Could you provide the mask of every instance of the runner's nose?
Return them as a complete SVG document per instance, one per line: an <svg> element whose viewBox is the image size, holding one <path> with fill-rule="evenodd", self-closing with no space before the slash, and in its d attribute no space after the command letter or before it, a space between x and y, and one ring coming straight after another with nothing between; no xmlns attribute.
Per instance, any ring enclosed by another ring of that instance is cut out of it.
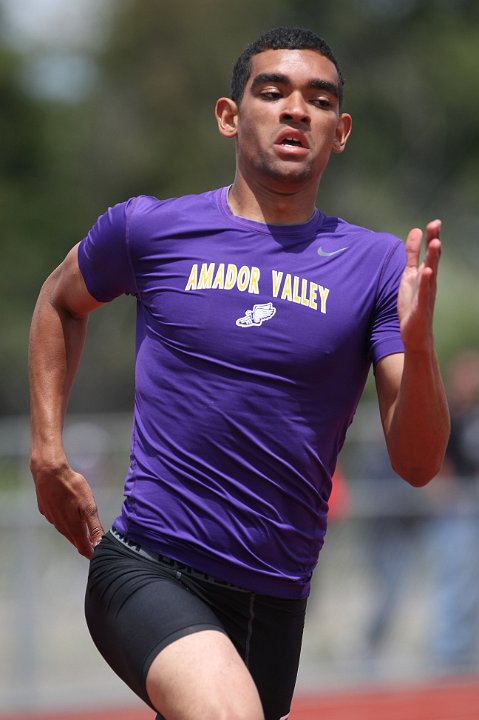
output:
<svg viewBox="0 0 479 720"><path fill-rule="evenodd" d="M281 119L284 121L288 121L308 123L310 122L310 115L309 110L304 98L300 92L292 92L286 99L281 114Z"/></svg>

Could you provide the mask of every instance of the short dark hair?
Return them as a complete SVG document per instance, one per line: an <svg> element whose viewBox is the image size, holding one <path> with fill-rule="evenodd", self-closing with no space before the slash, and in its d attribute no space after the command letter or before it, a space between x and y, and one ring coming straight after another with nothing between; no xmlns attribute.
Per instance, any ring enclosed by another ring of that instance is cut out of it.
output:
<svg viewBox="0 0 479 720"><path fill-rule="evenodd" d="M231 82L231 97L238 105L241 101L248 79L251 73L251 58L255 55L267 50L285 49L296 50L313 50L326 57L335 65L339 79L339 103L342 104L344 79L337 60L331 48L324 40L311 30L295 27L282 26L267 31L246 47L235 63L233 70Z"/></svg>

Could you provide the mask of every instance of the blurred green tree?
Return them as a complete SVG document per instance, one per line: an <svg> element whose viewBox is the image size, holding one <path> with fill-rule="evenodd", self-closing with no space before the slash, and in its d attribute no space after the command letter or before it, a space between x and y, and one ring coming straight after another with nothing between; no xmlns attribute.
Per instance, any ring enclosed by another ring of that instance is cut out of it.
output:
<svg viewBox="0 0 479 720"><path fill-rule="evenodd" d="M29 319L41 281L107 206L141 193L166 196L199 191L230 182L234 167L234 146L217 135L213 114L216 97L228 93L231 66L244 45L264 29L281 23L310 26L332 43L346 75L345 107L354 117L353 133L346 154L333 158L320 191L319 204L325 212L341 215L352 221L404 235L411 225L423 225L433 215L443 216L445 248L438 307L438 345L445 360L462 344L479 345L477 271L479 264L478 228L479 88L476 79L479 56L479 5L473 0L339 0L327 4L305 0L246 0L235 4L214 0L119 0L113 4L110 24L102 47L85 50L96 69L96 80L87 94L65 100L30 93L24 79L25 64L36 59L0 46L0 208L4 231L2 324L3 350L0 356L0 407L3 414L27 410L26 349ZM132 403L134 303L124 298L91 318L91 337L71 405L78 410L124 410Z"/></svg>

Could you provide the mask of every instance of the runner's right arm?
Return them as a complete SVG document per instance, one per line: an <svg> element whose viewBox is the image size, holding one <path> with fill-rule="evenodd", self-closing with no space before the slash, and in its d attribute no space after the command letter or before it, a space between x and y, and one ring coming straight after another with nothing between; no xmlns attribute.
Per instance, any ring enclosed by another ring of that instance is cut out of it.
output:
<svg viewBox="0 0 479 720"><path fill-rule="evenodd" d="M63 445L62 435L64 419L69 397L80 361L86 334L89 313L102 305L87 290L78 265L78 246L75 246L57 269L48 277L39 294L32 320L29 350L29 369L32 437L30 467L35 483L39 510L77 549L79 553L89 558L104 533L99 518L93 493L85 478L70 467Z"/></svg>

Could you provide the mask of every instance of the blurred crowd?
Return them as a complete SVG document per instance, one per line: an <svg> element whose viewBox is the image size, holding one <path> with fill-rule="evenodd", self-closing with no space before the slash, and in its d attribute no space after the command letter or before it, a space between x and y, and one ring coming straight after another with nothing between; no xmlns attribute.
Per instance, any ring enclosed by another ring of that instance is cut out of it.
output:
<svg viewBox="0 0 479 720"><path fill-rule="evenodd" d="M470 350L459 354L451 364L447 377L447 386L451 417L451 435L442 472L430 487L431 500L434 506L431 534L431 539L435 563L435 574L433 655L443 668L460 671L474 668L477 663L477 632L479 616L479 519L478 512L479 460L479 352Z"/></svg>
<svg viewBox="0 0 479 720"><path fill-rule="evenodd" d="M374 581L374 602L366 624L362 651L364 659L379 662L390 637L395 621L410 589L412 569L417 566L419 552L425 553L420 562L429 580L430 596L426 601L430 612L427 653L433 673L461 674L479 671L479 357L479 350L465 350L455 356L446 371L446 386L451 417L451 435L441 473L423 491L412 490L392 474L387 454L379 444L373 451L366 447L360 450L358 466L362 477L367 478L367 491L362 490L360 502L367 502L371 511L364 524L364 544L368 567ZM354 482L339 468L334 479L338 486L332 496L331 522L357 512Z"/></svg>

